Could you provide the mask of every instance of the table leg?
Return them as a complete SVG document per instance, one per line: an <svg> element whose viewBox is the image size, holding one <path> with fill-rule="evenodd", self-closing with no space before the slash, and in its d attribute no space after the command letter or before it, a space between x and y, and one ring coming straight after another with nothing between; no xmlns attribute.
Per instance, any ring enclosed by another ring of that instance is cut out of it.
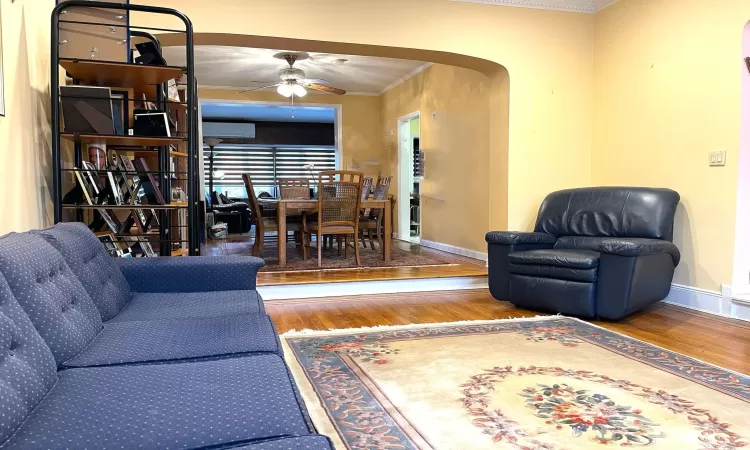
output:
<svg viewBox="0 0 750 450"><path fill-rule="evenodd" d="M391 254L392 230L392 214L390 202L383 207L384 211L384 235L382 245L383 249L383 253L384 261L388 262L391 261Z"/></svg>
<svg viewBox="0 0 750 450"><path fill-rule="evenodd" d="M279 266L284 267L286 266L286 261L287 257L286 252L287 247L286 243L287 239L286 212L287 208L285 202L279 202L277 208L277 224L278 234L277 238L278 248L278 262Z"/></svg>

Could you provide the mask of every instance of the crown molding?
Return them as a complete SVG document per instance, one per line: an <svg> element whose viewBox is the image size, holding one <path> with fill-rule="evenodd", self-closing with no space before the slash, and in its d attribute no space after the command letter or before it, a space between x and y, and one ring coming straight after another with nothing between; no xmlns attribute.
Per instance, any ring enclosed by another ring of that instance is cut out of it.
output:
<svg viewBox="0 0 750 450"><path fill-rule="evenodd" d="M251 88L245 87L232 86L214 85L200 84L199 87L201 89L211 89L224 90L241 91L246 90ZM347 91L344 95L355 96L377 96L381 95L380 93L368 92L351 92ZM308 92L313 95L337 95L328 92L312 90ZM266 89L260 89L251 92L275 92L271 87Z"/></svg>
<svg viewBox="0 0 750 450"><path fill-rule="evenodd" d="M448 0L455 2L474 3L501 6L519 7L528 8L585 13L593 14L617 2L619 0Z"/></svg>
<svg viewBox="0 0 750 450"><path fill-rule="evenodd" d="M413 77L432 66L434 63L428 62L418 67L395 81L389 85L382 89L378 95L381 95L399 85L403 83Z"/></svg>

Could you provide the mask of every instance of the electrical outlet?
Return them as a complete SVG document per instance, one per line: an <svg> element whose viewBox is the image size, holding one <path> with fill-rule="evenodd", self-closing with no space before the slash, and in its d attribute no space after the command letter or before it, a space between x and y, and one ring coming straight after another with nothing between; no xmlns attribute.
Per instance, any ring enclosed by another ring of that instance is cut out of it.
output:
<svg viewBox="0 0 750 450"><path fill-rule="evenodd" d="M710 152L709 165L712 166L725 166L726 162L726 151L714 151Z"/></svg>

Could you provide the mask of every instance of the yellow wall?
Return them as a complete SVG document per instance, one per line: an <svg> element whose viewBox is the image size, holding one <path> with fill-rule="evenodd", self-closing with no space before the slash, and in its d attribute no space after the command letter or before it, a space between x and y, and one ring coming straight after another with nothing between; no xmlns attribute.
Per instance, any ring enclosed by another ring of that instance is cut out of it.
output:
<svg viewBox="0 0 750 450"><path fill-rule="evenodd" d="M304 98L295 100L296 104L326 104L341 105L342 121L342 168L362 170L369 175L376 175L387 168L386 163L386 155L382 145L379 111L379 101L377 96L346 95L340 96L321 94L308 94ZM212 99L217 100L239 100L277 103L285 99L273 91L260 91L241 93L237 90L206 88L199 88L199 98L203 101ZM374 161L381 161L381 166L370 165Z"/></svg>
<svg viewBox="0 0 750 450"><path fill-rule="evenodd" d="M420 147L425 153L425 176L420 185L421 203L422 239L486 252L484 237L489 225L489 112L490 104L488 94L490 82L486 76L472 70L436 64L381 95L381 114L385 147L388 151L390 160L390 174L394 177L391 190L398 202L398 133L398 118L416 111L420 111Z"/></svg>
<svg viewBox="0 0 750 450"><path fill-rule="evenodd" d="M52 212L48 187L51 183L50 129L49 122L49 13L54 5L54 0L35 0L32 8L31 2L21 1L0 0L2 16L2 31L5 104L5 117L0 117L0 211L4 212L0 225L0 235L10 231L21 231L41 226L51 221Z"/></svg>
<svg viewBox="0 0 750 450"><path fill-rule="evenodd" d="M743 67L741 47L743 28L750 18L750 2L743 0L622 0L597 14L595 20L595 137L591 171L593 184L664 186L677 190L683 198L676 220L675 241L683 255L674 282L718 291L720 283L731 283L733 254L740 125L740 90ZM727 150L726 167L708 167L710 150Z"/></svg>
<svg viewBox="0 0 750 450"><path fill-rule="evenodd" d="M320 0L288 0L281 2L262 0L225 0L219 7L201 0L137 0L138 3L158 4L181 10L190 17L197 33L223 33L309 40L294 47L291 43L279 42L276 47L314 51L331 51L331 47L321 46L320 41L447 52L471 56L501 64L510 74L510 79L499 77L496 84L511 90L509 94L497 94L510 99L510 112L491 108L493 132L491 143L491 167L497 171L491 180L490 227L528 228L533 222L539 204L548 191L589 183L593 133L593 15L435 0ZM268 40L258 39L253 45L268 48ZM405 24L398 21L399 17L418 18ZM218 38L212 41L225 44L229 41ZM504 121L509 122L509 129L503 130ZM454 63L429 59L436 62Z"/></svg>

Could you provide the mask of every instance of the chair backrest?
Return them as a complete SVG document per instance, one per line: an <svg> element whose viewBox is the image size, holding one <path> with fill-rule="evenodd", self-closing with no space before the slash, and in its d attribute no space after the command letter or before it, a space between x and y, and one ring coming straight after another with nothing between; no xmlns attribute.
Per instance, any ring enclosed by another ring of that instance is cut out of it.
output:
<svg viewBox="0 0 750 450"><path fill-rule="evenodd" d="M262 211L255 192L253 184L249 173L243 173L242 178L247 192L248 200L250 204L251 212L256 225L262 224Z"/></svg>
<svg viewBox="0 0 750 450"><path fill-rule="evenodd" d="M391 176L385 177L379 177L373 195L373 200L384 200L388 198L388 194L391 181ZM383 211L381 208L373 208L370 212L370 218L375 219L379 218Z"/></svg>
<svg viewBox="0 0 750 450"><path fill-rule="evenodd" d="M373 178L371 177L365 177L363 183L361 196L361 200L367 200L372 189L373 182Z"/></svg>
<svg viewBox="0 0 750 450"><path fill-rule="evenodd" d="M303 178L288 178L279 180L279 195L280 199L310 199L310 180Z"/></svg>
<svg viewBox="0 0 750 450"><path fill-rule="evenodd" d="M319 173L318 184L318 217L319 227L336 225L345 226L353 226L356 231L358 226L361 197L364 176L362 172L348 171L325 171Z"/></svg>
<svg viewBox="0 0 750 450"><path fill-rule="evenodd" d="M28 233L12 233L0 238L0 271L6 280L15 298L24 310L51 351L58 365L75 356L88 346L103 327L99 311L87 292L65 261L61 254L41 236Z"/></svg>
<svg viewBox="0 0 750 450"><path fill-rule="evenodd" d="M13 295L4 277L0 276L0 352L3 356L0 360L0 398L2 402L0 409L0 447L13 434L56 382L57 378L56 364L51 352Z"/></svg>
<svg viewBox="0 0 750 450"><path fill-rule="evenodd" d="M128 283L118 267L114 258L108 254L101 242L85 224L76 222L59 223L49 229L35 230L31 232L41 236L55 248L63 257L70 268L86 290L99 311L104 322L116 316L127 304L131 298L131 292Z"/></svg>
<svg viewBox="0 0 750 450"><path fill-rule="evenodd" d="M672 240L675 210L680 199L679 194L673 190L657 188L623 187L593 187L589 188L570 189L554 192L546 197L540 208L536 222L535 231L558 236L612 237L627 237Z"/></svg>

